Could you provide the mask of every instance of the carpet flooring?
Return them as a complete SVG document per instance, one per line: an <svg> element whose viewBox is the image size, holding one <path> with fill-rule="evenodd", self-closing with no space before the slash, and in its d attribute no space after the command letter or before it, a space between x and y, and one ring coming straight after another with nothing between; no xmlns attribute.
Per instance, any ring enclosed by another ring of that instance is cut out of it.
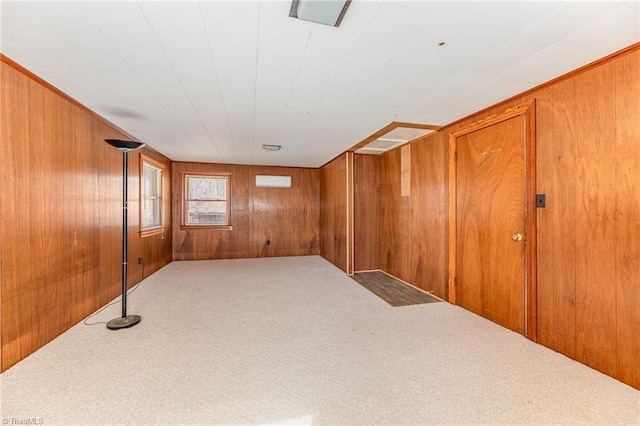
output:
<svg viewBox="0 0 640 426"><path fill-rule="evenodd" d="M395 307L419 304L440 302L440 300L405 283L395 278L380 271L370 271L366 272L360 272L353 274L352 278L361 285L375 294L390 305Z"/></svg>
<svg viewBox="0 0 640 426"><path fill-rule="evenodd" d="M364 425L479 424L640 424L640 392L447 302L393 308L320 257L303 257L174 262L144 280L128 298L130 313L142 315L142 322L131 329L108 331L104 325L77 325L0 376L2 421L7 425L33 418L42 425L253 424ZM105 322L119 315L120 305L115 303L87 322Z"/></svg>

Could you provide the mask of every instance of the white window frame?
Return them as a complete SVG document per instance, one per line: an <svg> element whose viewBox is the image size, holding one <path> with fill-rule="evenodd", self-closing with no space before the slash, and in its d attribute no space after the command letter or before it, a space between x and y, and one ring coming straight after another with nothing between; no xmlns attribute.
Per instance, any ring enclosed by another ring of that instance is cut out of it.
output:
<svg viewBox="0 0 640 426"><path fill-rule="evenodd" d="M181 228L208 229L219 229L228 230L232 229L231 220L231 173L221 173L195 172L182 172L182 191L183 195L182 200L182 211ZM224 179L226 182L226 200L201 200L204 201L224 201L226 205L226 223L222 224L202 223L190 223L188 220L188 213L189 201L198 201L189 199L189 190L188 185L189 179L194 177L199 178Z"/></svg>
<svg viewBox="0 0 640 426"><path fill-rule="evenodd" d="M164 218L164 198L163 196L164 165L142 154L141 153L140 170L140 230L142 236L148 236L163 232L164 228L163 224ZM145 225L144 218L145 201L149 199L157 199L158 201L157 205L159 209L159 224ZM153 169L157 171L156 190L158 196L151 196L145 193L145 169L147 168Z"/></svg>

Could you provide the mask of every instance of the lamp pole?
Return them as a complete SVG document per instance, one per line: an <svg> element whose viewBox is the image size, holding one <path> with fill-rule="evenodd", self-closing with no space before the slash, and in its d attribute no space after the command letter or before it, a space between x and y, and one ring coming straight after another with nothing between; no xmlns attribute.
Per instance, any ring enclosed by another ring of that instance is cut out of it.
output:
<svg viewBox="0 0 640 426"><path fill-rule="evenodd" d="M122 313L121 317L110 320L107 324L108 329L115 330L132 327L141 321L140 315L127 315L127 275L128 269L127 265L128 257L128 156L129 152L143 147L144 143L133 141L114 139L105 139L105 142L123 152L123 192L122 215Z"/></svg>

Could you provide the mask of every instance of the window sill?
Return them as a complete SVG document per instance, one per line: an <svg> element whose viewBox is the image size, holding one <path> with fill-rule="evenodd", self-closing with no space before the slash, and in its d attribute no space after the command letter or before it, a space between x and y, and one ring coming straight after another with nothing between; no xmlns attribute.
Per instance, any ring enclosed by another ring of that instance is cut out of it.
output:
<svg viewBox="0 0 640 426"><path fill-rule="evenodd" d="M160 228L156 228L144 230L140 231L140 237L143 238L149 237L160 234L164 234L164 229L165 228L161 227Z"/></svg>
<svg viewBox="0 0 640 426"><path fill-rule="evenodd" d="M231 225L181 225L180 228L182 230L233 230L233 226Z"/></svg>

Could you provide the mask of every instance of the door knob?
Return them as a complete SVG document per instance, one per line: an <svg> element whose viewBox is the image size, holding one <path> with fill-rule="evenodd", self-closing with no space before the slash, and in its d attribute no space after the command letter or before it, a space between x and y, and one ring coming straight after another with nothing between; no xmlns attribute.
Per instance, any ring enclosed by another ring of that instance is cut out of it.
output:
<svg viewBox="0 0 640 426"><path fill-rule="evenodd" d="M512 235L512 240L518 242L516 241L521 241L523 240L523 236L519 233Z"/></svg>

